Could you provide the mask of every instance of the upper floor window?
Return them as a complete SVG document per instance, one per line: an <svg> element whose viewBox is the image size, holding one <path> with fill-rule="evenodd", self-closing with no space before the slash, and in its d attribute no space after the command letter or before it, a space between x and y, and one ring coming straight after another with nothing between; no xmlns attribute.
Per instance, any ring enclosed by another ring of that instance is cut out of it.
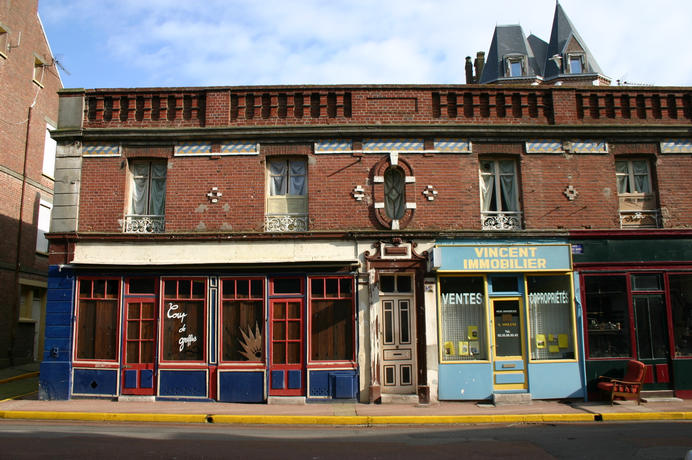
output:
<svg viewBox="0 0 692 460"><path fill-rule="evenodd" d="M569 73L574 74L578 74L583 73L583 55L569 55L568 57Z"/></svg>
<svg viewBox="0 0 692 460"><path fill-rule="evenodd" d="M44 147L44 151L42 173L47 176L53 178L55 173L55 161L56 157L57 143L51 136L51 131L57 128L51 124L47 124L46 129Z"/></svg>
<svg viewBox="0 0 692 460"><path fill-rule="evenodd" d="M40 200L37 227L37 231L36 252L47 254L48 252L48 241L45 235L49 232L50 223L52 211L52 204L44 200Z"/></svg>
<svg viewBox="0 0 692 460"><path fill-rule="evenodd" d="M615 164L619 204L621 227L658 227L658 213L656 209L655 197L653 193L649 162L645 160L616 160Z"/></svg>
<svg viewBox="0 0 692 460"><path fill-rule="evenodd" d="M397 220L402 219L406 210L405 181L405 174L401 168L395 166L391 166L385 171L384 178L385 206L385 211L388 217L393 220Z"/></svg>
<svg viewBox="0 0 692 460"><path fill-rule="evenodd" d="M519 77L525 75L524 68L524 60L523 56L514 56L505 58L506 72L506 77Z"/></svg>
<svg viewBox="0 0 692 460"><path fill-rule="evenodd" d="M153 160L136 160L131 163L131 175L129 212L126 221L126 232L142 233L163 232L164 228L165 203L166 195L166 179L167 165L165 161Z"/></svg>
<svg viewBox="0 0 692 460"><path fill-rule="evenodd" d="M46 65L40 57L34 54L33 82L37 84L42 87L43 85L43 79Z"/></svg>
<svg viewBox="0 0 692 460"><path fill-rule="evenodd" d="M307 162L302 159L283 159L272 159L268 161L268 191L266 205L265 231L307 231Z"/></svg>
<svg viewBox="0 0 692 460"><path fill-rule="evenodd" d="M519 207L518 189L515 160L481 160L480 166L481 213L483 229L512 230L521 228L521 214Z"/></svg>
<svg viewBox="0 0 692 460"><path fill-rule="evenodd" d="M7 29L0 22L0 57L6 57L10 47L9 39L9 35Z"/></svg>

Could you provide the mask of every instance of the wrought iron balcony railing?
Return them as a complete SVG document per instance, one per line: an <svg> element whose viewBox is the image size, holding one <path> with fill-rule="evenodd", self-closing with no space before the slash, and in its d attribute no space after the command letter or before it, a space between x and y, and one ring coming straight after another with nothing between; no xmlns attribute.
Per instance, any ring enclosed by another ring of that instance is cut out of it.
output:
<svg viewBox="0 0 692 460"><path fill-rule="evenodd" d="M163 215L125 215L123 233L163 233L165 230L165 220Z"/></svg>
<svg viewBox="0 0 692 460"><path fill-rule="evenodd" d="M522 212L518 211L481 211L482 229L485 230L522 230Z"/></svg>
<svg viewBox="0 0 692 460"><path fill-rule="evenodd" d="M295 215L289 214L283 214L279 215L265 215L265 232L303 232L308 230L308 216L304 214Z"/></svg>

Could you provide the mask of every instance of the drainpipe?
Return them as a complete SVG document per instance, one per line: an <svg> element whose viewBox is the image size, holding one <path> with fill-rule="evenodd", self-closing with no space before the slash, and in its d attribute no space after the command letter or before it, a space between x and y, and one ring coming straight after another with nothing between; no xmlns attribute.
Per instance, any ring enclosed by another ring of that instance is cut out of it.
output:
<svg viewBox="0 0 692 460"><path fill-rule="evenodd" d="M32 111L35 101L28 108L25 144L23 162L22 185L20 199L20 209L18 223L16 250L15 273L14 280L15 278L16 300L13 305L11 320L10 335L9 360L10 366L14 366L14 352L16 343L16 332L19 320L21 300L21 288L19 283L21 266L21 256L22 228L24 213L24 199L26 194L27 176L27 168L29 148L30 130Z"/></svg>

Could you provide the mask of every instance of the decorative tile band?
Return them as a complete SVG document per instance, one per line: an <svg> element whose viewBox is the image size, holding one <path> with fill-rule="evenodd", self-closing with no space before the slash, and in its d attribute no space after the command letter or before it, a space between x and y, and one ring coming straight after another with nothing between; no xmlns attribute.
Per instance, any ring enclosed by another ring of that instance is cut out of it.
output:
<svg viewBox="0 0 692 460"><path fill-rule="evenodd" d="M564 153L562 141L557 140L552 141L526 142L526 153Z"/></svg>
<svg viewBox="0 0 692 460"><path fill-rule="evenodd" d="M220 144L220 153L223 154L248 155L255 155L259 153L258 145L256 142L248 141L234 141L232 142L224 142Z"/></svg>
<svg viewBox="0 0 692 460"><path fill-rule="evenodd" d="M571 148L572 152L577 153L608 153L608 149L606 141L573 141Z"/></svg>
<svg viewBox="0 0 692 460"><path fill-rule="evenodd" d="M460 153L471 153L471 144L469 141L458 139L435 139L434 144L434 149L441 152Z"/></svg>
<svg viewBox="0 0 692 460"><path fill-rule="evenodd" d="M323 153L327 153L350 152L352 149L352 141L348 140L330 140L324 141L315 142L314 146L314 150L316 154Z"/></svg>
<svg viewBox="0 0 692 460"><path fill-rule="evenodd" d="M395 151L424 151L424 143L422 139L367 139L363 141L363 150L372 152Z"/></svg>
<svg viewBox="0 0 692 460"><path fill-rule="evenodd" d="M692 153L692 140L666 140L660 143L661 153Z"/></svg>
<svg viewBox="0 0 692 460"><path fill-rule="evenodd" d="M183 142L175 145L175 155L207 155L211 153L211 142Z"/></svg>
<svg viewBox="0 0 692 460"><path fill-rule="evenodd" d="M103 157L107 157L120 156L120 146L117 144L110 144L106 145L102 144L84 144L82 151L83 156Z"/></svg>

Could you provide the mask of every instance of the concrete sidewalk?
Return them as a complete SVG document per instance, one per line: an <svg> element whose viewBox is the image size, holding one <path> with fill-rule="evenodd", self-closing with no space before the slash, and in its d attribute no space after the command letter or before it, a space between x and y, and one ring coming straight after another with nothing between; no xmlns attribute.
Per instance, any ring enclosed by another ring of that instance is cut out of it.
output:
<svg viewBox="0 0 692 460"><path fill-rule="evenodd" d="M618 402L612 406L608 402L560 401L545 401L537 400L525 405L494 405L488 402L443 402L426 405L400 403L396 404L366 404L334 401L302 404L242 404L207 402L130 400L120 401L105 399L76 399L64 401L37 401L35 393L0 400L0 419L62 420L185 423L335 425L369 426L376 425L428 425L507 423L591 422L610 421L692 420L692 401L675 398L647 400L640 405L633 401ZM5 369L0 372L0 387L23 382L30 388L37 374L31 364L19 368Z"/></svg>
<svg viewBox="0 0 692 460"><path fill-rule="evenodd" d="M634 402L625 402L611 406L607 403L575 401L564 403L553 401L534 401L530 404L494 406L488 403L462 402L444 402L427 405L405 404L370 404L329 402L299 405L159 401L155 402L78 399L66 401L45 401L22 399L0 401L0 419L68 420L185 423L332 425L429 425L504 423L592 422L607 421L682 420L692 421L692 400L671 400L646 402L639 406Z"/></svg>

